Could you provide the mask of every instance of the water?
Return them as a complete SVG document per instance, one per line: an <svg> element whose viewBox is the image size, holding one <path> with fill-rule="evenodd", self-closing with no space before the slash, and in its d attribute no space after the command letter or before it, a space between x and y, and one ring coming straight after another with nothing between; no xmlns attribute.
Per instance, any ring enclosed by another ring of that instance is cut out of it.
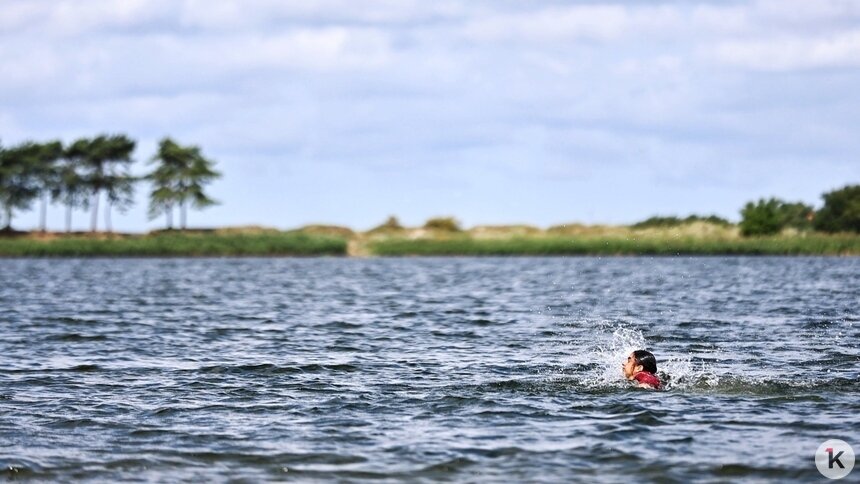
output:
<svg viewBox="0 0 860 484"><path fill-rule="evenodd" d="M361 260L341 259L0 260L0 463L4 477L49 480L310 480L585 481L628 482L633 475L644 481L822 480L813 463L814 450L827 438L842 438L860 450L860 258L417 258ZM630 350L643 345L654 351L669 386L662 392L633 389L621 379L620 365Z"/></svg>

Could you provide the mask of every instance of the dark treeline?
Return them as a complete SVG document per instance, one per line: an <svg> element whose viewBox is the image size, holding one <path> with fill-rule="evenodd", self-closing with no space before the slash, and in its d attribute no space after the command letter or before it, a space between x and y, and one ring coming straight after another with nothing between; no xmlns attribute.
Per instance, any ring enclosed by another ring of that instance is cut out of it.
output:
<svg viewBox="0 0 860 484"><path fill-rule="evenodd" d="M12 223L15 212L30 210L36 201L40 201L40 231L46 231L47 206L51 203L63 204L66 210L65 231L71 231L73 209L91 210L90 230L94 232L98 229L99 201L104 198L103 212L106 231L111 231L111 210L115 208L123 213L133 205L135 189L139 182L148 181L152 187L149 198L149 217L153 218L161 214L166 216L168 229L172 228L173 208L180 209L181 227L186 228L187 207L203 208L217 203L205 194L204 186L221 175L213 169L214 161L204 158L198 146L181 146L168 137L161 140L157 152L151 159L152 171L144 176L135 176L130 173L136 142L125 135L119 134L77 139L65 147L61 141L36 142L28 141L9 147L0 146L0 213L5 231L12 231Z"/></svg>
<svg viewBox="0 0 860 484"><path fill-rule="evenodd" d="M812 230L831 233L842 232L860 233L860 185L849 185L842 188L823 194L824 205L818 210L811 206L800 202L788 202L775 198L763 199L753 202L748 202L741 210L742 219L740 224L741 234L747 236L770 235L778 233L787 227L800 231L808 231Z"/></svg>
<svg viewBox="0 0 860 484"><path fill-rule="evenodd" d="M742 236L763 236L777 234L787 228L803 231L816 231L832 233L841 232L851 232L860 233L860 185L850 185L821 195L825 204L817 211L813 206L798 202L787 202L777 198L761 199L746 204L740 211L742 218L739 226ZM636 229L649 228L674 227L696 222L704 222L722 226L733 225L728 220L714 215L706 216L691 215L684 218L673 216L655 216L632 225Z"/></svg>
<svg viewBox="0 0 860 484"><path fill-rule="evenodd" d="M631 225L632 228L673 227L698 222L702 222L725 226L733 225L727 220L715 215L703 216L695 215L691 215L684 218L673 216L657 216L651 217L641 222Z"/></svg>

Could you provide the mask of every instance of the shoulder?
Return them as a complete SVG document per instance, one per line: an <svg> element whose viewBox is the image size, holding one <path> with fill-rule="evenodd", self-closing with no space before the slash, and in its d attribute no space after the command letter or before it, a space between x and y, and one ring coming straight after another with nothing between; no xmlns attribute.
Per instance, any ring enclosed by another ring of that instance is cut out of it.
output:
<svg viewBox="0 0 860 484"><path fill-rule="evenodd" d="M644 371L638 373L634 375L634 379L638 382L640 387L653 388L660 388L661 384L659 378L655 375Z"/></svg>

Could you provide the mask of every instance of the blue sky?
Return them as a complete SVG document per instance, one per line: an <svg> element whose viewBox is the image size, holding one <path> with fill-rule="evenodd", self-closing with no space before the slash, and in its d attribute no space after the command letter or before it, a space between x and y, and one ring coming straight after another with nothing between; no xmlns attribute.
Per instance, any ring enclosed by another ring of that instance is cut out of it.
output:
<svg viewBox="0 0 860 484"><path fill-rule="evenodd" d="M860 180L860 2L853 0L775 0L748 2L584 2L325 0L315 2L184 0L4 0L0 9L0 137L5 146L27 139L73 139L105 132L125 132L139 141L134 172L143 174L161 136L200 145L225 174L210 190L222 205L189 215L191 226L260 224L285 228L310 223L332 223L367 229L393 214L416 226L431 216L454 215L467 225L522 222L545 226L564 222L629 223L657 214L715 213L735 220L744 202L768 195L820 205L820 193ZM113 217L115 229L136 231L163 225L146 219L146 187L140 186L136 208ZM37 224L36 212L17 216L16 226L27 229ZM56 206L49 213L50 226L61 229L64 211ZM85 228L89 217L77 212L74 225Z"/></svg>

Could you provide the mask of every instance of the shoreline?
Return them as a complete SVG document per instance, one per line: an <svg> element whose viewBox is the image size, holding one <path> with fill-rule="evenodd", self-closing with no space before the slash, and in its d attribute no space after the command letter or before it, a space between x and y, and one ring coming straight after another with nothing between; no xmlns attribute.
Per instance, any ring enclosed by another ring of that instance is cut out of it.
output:
<svg viewBox="0 0 860 484"><path fill-rule="evenodd" d="M329 257L352 258L397 257L516 257L593 256L610 257L627 256L631 257L742 256L828 256L841 257L860 256L860 235L807 233L745 238L724 231L717 233L689 230L641 231L600 228L588 233L553 233L546 231L530 234L497 232L490 235L478 232L429 232L423 229L381 233L336 232L333 228L317 228L287 231L229 229L153 232L148 234L18 233L0 237L0 258L193 258L216 257Z"/></svg>

